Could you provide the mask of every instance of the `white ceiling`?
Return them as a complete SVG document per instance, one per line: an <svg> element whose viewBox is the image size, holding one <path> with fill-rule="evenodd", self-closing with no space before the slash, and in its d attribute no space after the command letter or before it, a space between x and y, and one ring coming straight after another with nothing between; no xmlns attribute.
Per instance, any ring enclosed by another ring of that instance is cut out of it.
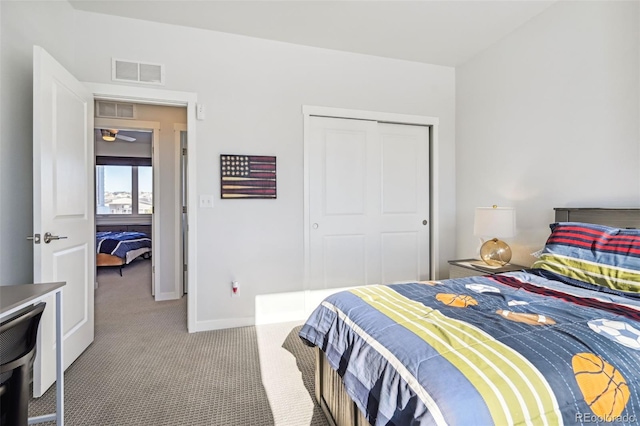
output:
<svg viewBox="0 0 640 426"><path fill-rule="evenodd" d="M553 4L556 0L512 0L494 1L474 0L470 1L442 0L402 1L398 0L378 1L357 0L347 1L310 1L292 0L280 1L262 0L258 1L176 0L91 0L69 0L73 7L80 10L212 30L305 45L441 65L452 66L460 65L499 40Z"/></svg>

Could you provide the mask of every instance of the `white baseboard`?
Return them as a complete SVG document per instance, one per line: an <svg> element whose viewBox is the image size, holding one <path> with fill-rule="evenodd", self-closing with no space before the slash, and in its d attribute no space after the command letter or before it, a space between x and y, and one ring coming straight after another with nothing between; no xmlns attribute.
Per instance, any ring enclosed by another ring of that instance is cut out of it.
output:
<svg viewBox="0 0 640 426"><path fill-rule="evenodd" d="M208 331L229 328L298 321L304 322L322 301L328 296L339 291L347 290L354 287L345 287L332 289L316 290L309 290L294 292L289 292L261 295L255 296L255 316L249 317L229 318L201 321L196 321L195 326L189 329L190 333L202 331Z"/></svg>
<svg viewBox="0 0 640 426"><path fill-rule="evenodd" d="M255 317L244 317L242 318L232 318L215 320L201 321L197 321L192 329L188 329L189 333L205 331L210 331L223 329L240 327L251 326L255 324Z"/></svg>
<svg viewBox="0 0 640 426"><path fill-rule="evenodd" d="M256 324L266 324L299 321L306 321L311 314L322 301L328 296L337 292L350 289L351 287L319 290L307 290L303 291L271 294L257 296L255 306Z"/></svg>
<svg viewBox="0 0 640 426"><path fill-rule="evenodd" d="M269 314L264 314L259 317L256 317L256 325L270 324L279 323L298 321L302 322L306 320L309 316L305 310L300 309L295 311L284 312Z"/></svg>
<svg viewBox="0 0 640 426"><path fill-rule="evenodd" d="M175 292L162 292L164 293L159 293L155 295L155 301L159 301L174 300L178 299L181 297Z"/></svg>

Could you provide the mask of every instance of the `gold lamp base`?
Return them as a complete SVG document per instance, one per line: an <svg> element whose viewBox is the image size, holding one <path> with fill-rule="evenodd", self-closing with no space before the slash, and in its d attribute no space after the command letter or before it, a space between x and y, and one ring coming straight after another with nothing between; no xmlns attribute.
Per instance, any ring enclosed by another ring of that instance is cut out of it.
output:
<svg viewBox="0 0 640 426"><path fill-rule="evenodd" d="M480 258L486 263L491 266L504 266L511 260L512 254L510 247L504 242L495 238L483 243L480 250Z"/></svg>

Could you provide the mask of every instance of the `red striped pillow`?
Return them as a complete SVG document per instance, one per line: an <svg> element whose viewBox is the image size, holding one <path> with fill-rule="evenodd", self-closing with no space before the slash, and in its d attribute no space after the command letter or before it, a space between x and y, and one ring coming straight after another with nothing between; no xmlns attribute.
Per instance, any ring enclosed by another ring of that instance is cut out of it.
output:
<svg viewBox="0 0 640 426"><path fill-rule="evenodd" d="M545 269L575 279L590 283L628 292L640 293L640 229L621 229L600 225L571 222L562 222L549 225L552 231L538 260L531 267Z"/></svg>

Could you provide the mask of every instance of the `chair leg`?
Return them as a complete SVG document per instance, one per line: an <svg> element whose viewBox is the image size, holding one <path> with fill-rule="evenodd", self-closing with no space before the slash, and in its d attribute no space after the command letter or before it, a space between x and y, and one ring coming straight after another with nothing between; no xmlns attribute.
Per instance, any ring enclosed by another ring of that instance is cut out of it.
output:
<svg viewBox="0 0 640 426"><path fill-rule="evenodd" d="M7 392L2 398L2 410L6 416L6 425L24 426L28 425L29 382L30 365L26 364L14 370L12 375L7 384Z"/></svg>
<svg viewBox="0 0 640 426"><path fill-rule="evenodd" d="M29 387L30 375L30 363L28 363L19 368L19 374L20 386L18 406L19 412L18 423L16 424L23 425L28 425L28 413L29 393L30 385Z"/></svg>
<svg viewBox="0 0 640 426"><path fill-rule="evenodd" d="M14 406L13 401L9 401L10 395L10 385L11 377L2 384L0 394L0 426L9 425L9 419L7 413L10 407Z"/></svg>

